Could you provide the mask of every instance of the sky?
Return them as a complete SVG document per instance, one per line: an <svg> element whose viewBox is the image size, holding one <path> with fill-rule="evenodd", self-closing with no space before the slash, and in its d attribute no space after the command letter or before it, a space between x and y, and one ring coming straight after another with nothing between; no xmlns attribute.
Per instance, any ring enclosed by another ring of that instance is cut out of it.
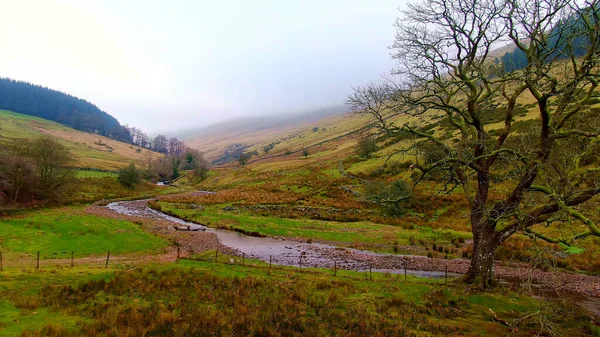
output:
<svg viewBox="0 0 600 337"><path fill-rule="evenodd" d="M206 0L187 1L78 0L0 0L0 76L26 81L59 90L90 101L125 124L140 127L150 133L201 126L237 117L292 113L342 104L352 87L374 81L394 67L388 46L392 44L395 32L393 26L404 0Z"/></svg>

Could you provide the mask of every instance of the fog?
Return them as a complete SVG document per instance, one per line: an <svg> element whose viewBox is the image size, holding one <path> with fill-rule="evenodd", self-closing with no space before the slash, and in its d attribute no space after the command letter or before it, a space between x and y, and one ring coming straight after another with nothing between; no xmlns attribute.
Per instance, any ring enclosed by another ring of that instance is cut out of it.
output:
<svg viewBox="0 0 600 337"><path fill-rule="evenodd" d="M377 79L379 75L389 72L393 65L387 47L392 43L394 35L393 23L403 2L396 0L357 0L153 1L5 1L0 1L0 41L3 51L0 55L0 76L22 80L42 85L86 99L117 118L121 123L137 126L151 133L203 126L237 117L292 113L342 104L352 87Z"/></svg>

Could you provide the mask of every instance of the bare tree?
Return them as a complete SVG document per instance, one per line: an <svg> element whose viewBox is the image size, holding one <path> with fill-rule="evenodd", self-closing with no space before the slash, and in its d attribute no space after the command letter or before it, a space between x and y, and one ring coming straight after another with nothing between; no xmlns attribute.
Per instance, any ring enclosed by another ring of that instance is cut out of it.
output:
<svg viewBox="0 0 600 337"><path fill-rule="evenodd" d="M578 239L591 235L600 235L600 230L592 219L584 215L582 205L600 192L597 169L579 160L593 151L598 137L599 113L590 107L600 76L597 70L600 62L600 23L597 0L586 2L579 6L571 0L433 0L410 5L397 22L396 36L392 47L398 66L391 77L380 83L357 89L347 100L354 112L372 115L383 134L393 137L410 135L412 139L400 152L416 154L418 159L411 167L421 171L414 184L433 174L442 174L446 181L442 190L448 192L456 189L464 193L470 208L470 221L474 240L472 261L465 282L491 286L495 251L502 242L518 231L533 237L569 245ZM525 68L505 73L503 66L489 56L498 45L511 41L528 58ZM532 100L538 119L518 130L514 121L523 101ZM572 225L572 234L552 237L538 230L542 223L555 226Z"/></svg>
<svg viewBox="0 0 600 337"><path fill-rule="evenodd" d="M44 199L52 199L56 200L61 197L68 184L73 181L74 175L74 171L65 167L71 160L72 154L68 149L53 138L46 136L42 136L31 143L28 148L28 154L32 159L36 167L38 178L38 193Z"/></svg>
<svg viewBox="0 0 600 337"><path fill-rule="evenodd" d="M246 152L244 152L239 155L238 160L239 163L242 167L246 167L245 166L251 158L252 157L252 153Z"/></svg>
<svg viewBox="0 0 600 337"><path fill-rule="evenodd" d="M177 153L178 145L179 141L177 138L173 137L171 137L168 142L168 151L170 154L174 154Z"/></svg>
<svg viewBox="0 0 600 337"><path fill-rule="evenodd" d="M30 160L21 156L6 152L7 153L0 152L0 195L2 192L6 193L9 198L10 202L16 203L21 195L21 191L28 188L31 193L31 187L36 184L36 179L34 172L34 168Z"/></svg>
<svg viewBox="0 0 600 337"><path fill-rule="evenodd" d="M167 153L168 151L168 141L166 136L161 134L158 134L153 140L153 150L157 152L163 153Z"/></svg>
<svg viewBox="0 0 600 337"><path fill-rule="evenodd" d="M175 149L175 153L179 155L184 154L188 148L183 141L177 141L177 144Z"/></svg>

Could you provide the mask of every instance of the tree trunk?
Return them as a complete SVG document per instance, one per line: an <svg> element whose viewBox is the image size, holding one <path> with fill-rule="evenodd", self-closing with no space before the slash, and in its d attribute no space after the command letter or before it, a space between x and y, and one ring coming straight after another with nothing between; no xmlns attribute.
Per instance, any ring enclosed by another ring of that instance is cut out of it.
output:
<svg viewBox="0 0 600 337"><path fill-rule="evenodd" d="M471 284L480 284L484 288L490 288L494 283L494 264L495 252L499 244L500 243L494 230L492 229L484 229L480 231L479 235L474 235L473 256L471 260L470 266L468 271L464 278L464 282Z"/></svg>

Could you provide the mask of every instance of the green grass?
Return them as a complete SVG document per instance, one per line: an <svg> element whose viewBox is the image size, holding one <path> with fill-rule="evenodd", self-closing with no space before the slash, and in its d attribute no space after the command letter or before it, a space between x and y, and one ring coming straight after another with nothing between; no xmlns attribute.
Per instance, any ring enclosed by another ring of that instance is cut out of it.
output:
<svg viewBox="0 0 600 337"><path fill-rule="evenodd" d="M117 177L118 175L117 173L113 172L90 171L84 170L77 170L76 177L79 178L92 178Z"/></svg>
<svg viewBox="0 0 600 337"><path fill-rule="evenodd" d="M73 208L62 208L51 210L43 210L29 213L16 217L0 219L0 249L6 252L33 254L40 250L43 257L49 257L53 253L57 253L74 251L76 256L85 256L97 254L103 254L109 251L114 254L119 254L139 252L154 253L159 251L167 245L166 241L145 232L137 225L131 222L99 217L85 214L82 210Z"/></svg>
<svg viewBox="0 0 600 337"><path fill-rule="evenodd" d="M0 281L0 335L8 337L29 329L32 336L123 335L203 335L333 335L371 336L379 334L437 336L457 335L468 336L505 336L509 331L506 327L491 321L488 308L494 310L500 317L509 320L540 308L541 301L508 291L472 292L461 286L440 284L437 280L420 279L410 276L406 283L392 275L375 273L370 281L361 273L340 271L335 277L330 270L281 267L270 268L263 262L246 260L246 265L223 263L234 257L221 255L218 263L210 262L214 252L207 252L196 257L204 260L182 260L176 263L149 266L117 272L84 268L66 268L53 273L51 279L49 272L30 274L15 272ZM576 337L584 332L584 318L573 311L554 317L558 334ZM529 336L539 329L538 322L532 318L515 336ZM53 329L40 330L50 323ZM35 289L24 294L21 289Z"/></svg>
<svg viewBox="0 0 600 337"><path fill-rule="evenodd" d="M267 216L254 216L242 213L222 211L223 205L208 206L202 211L187 208L183 205L159 201L162 210L189 220L193 220L214 227L224 226L238 228L248 232L257 232L265 235L276 236L283 236L307 239L318 239L339 242L365 244L394 244L407 245L414 241L422 240L434 241L440 244L449 244L453 238L469 239L472 235L467 232L460 232L449 229L433 229L429 227L415 227L415 229L404 229L400 227L366 222L340 222L305 219L289 219Z"/></svg>
<svg viewBox="0 0 600 337"><path fill-rule="evenodd" d="M79 322L86 321L83 317L62 313L47 307L32 308L37 304L36 300L31 301L32 297L38 294L41 289L49 284L75 286L83 282L94 280L108 280L114 276L116 270L111 267L107 269L101 268L77 267L51 270L47 269L41 269L33 273L16 270L4 270L0 279L0 336L15 336L26 330L37 330L50 323L62 326L69 330L74 329Z"/></svg>
<svg viewBox="0 0 600 337"><path fill-rule="evenodd" d="M48 308L39 308L34 311L28 310L23 310L18 308L12 303L5 299L0 299L0 336L16 336L25 329L38 330L50 322L63 326L68 329L73 329L78 321L81 320L77 317L69 316L58 313Z"/></svg>

